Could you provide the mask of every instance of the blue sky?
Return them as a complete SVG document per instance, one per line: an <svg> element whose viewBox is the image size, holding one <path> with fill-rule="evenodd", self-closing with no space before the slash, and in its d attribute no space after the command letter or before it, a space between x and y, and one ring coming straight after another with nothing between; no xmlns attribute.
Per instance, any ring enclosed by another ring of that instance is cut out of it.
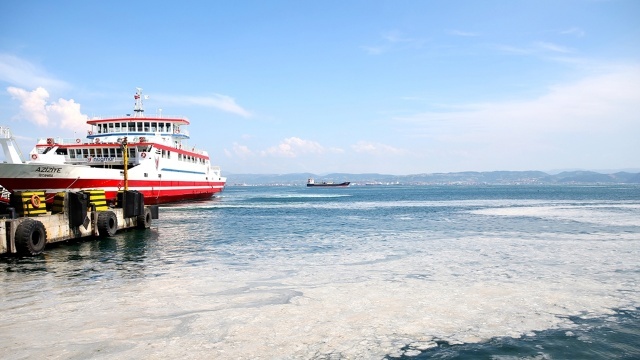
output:
<svg viewBox="0 0 640 360"><path fill-rule="evenodd" d="M587 169L640 169L640 0L495 1L195 1L173 2L141 1L65 1L7 0L0 2L0 125L9 125L24 153L29 151L38 137L71 137L86 133L85 121L94 116L121 115L132 112L134 88L141 87L150 98L145 104L147 114L184 115L190 119L191 144L206 150L225 173L326 173L333 172L407 174L464 171Z"/></svg>

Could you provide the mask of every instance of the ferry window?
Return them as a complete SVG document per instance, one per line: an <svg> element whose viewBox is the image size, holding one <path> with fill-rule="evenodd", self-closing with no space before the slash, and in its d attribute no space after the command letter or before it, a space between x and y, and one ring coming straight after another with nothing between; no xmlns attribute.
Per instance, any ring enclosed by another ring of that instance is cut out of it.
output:
<svg viewBox="0 0 640 360"><path fill-rule="evenodd" d="M144 173L144 176L145 178L148 177L148 173Z"/></svg>
<svg viewBox="0 0 640 360"><path fill-rule="evenodd" d="M160 123L158 124L159 126L159 132L164 132L164 123Z"/></svg>
<svg viewBox="0 0 640 360"><path fill-rule="evenodd" d="M72 148L71 151L69 153L69 158L70 158L74 159L75 157L75 152Z"/></svg>
<svg viewBox="0 0 640 360"><path fill-rule="evenodd" d="M108 125L109 129L108 131L109 133L113 132L114 125L113 123L109 123Z"/></svg>
<svg viewBox="0 0 640 360"><path fill-rule="evenodd" d="M116 152L115 148L111 148L109 149L110 157L114 157L116 156Z"/></svg>
<svg viewBox="0 0 640 360"><path fill-rule="evenodd" d="M144 125L144 131L146 132L150 131L150 124L149 122L145 122Z"/></svg>
<svg viewBox="0 0 640 360"><path fill-rule="evenodd" d="M119 158L123 157L122 149L120 148L116 148L116 156Z"/></svg>
<svg viewBox="0 0 640 360"><path fill-rule="evenodd" d="M131 131L129 132L135 131L135 123L133 122L129 122L128 125L128 131Z"/></svg>
<svg viewBox="0 0 640 360"><path fill-rule="evenodd" d="M83 153L83 157L86 158L87 158L89 153L88 154L88 149L82 149Z"/></svg>
<svg viewBox="0 0 640 360"><path fill-rule="evenodd" d="M90 150L89 148L89 154L91 157L95 157L95 151L92 147Z"/></svg>
<svg viewBox="0 0 640 360"><path fill-rule="evenodd" d="M129 157L135 157L135 148L129 148Z"/></svg>
<svg viewBox="0 0 640 360"><path fill-rule="evenodd" d="M120 130L120 123L116 123L114 124L113 124L115 128L115 132L119 132Z"/></svg>
<svg viewBox="0 0 640 360"><path fill-rule="evenodd" d="M165 123L166 129L167 132L171 132L172 131L171 128L171 124L169 123Z"/></svg>
<svg viewBox="0 0 640 360"><path fill-rule="evenodd" d="M142 122L137 122L137 130L135 131L143 131Z"/></svg>
<svg viewBox="0 0 640 360"><path fill-rule="evenodd" d="M126 131L127 125L126 123L121 123L121 129L122 131Z"/></svg>
<svg viewBox="0 0 640 360"><path fill-rule="evenodd" d="M158 123L155 122L151 123L151 131L155 133L156 131L157 133L157 124Z"/></svg>
<svg viewBox="0 0 640 360"><path fill-rule="evenodd" d="M103 149L99 148L97 149L96 150L96 156L98 157L102 157L102 150Z"/></svg>

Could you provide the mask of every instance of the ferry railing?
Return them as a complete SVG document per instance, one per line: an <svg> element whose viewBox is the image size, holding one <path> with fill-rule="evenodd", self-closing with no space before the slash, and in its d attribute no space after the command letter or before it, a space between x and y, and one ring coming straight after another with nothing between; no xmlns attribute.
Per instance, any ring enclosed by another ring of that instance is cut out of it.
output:
<svg viewBox="0 0 640 360"><path fill-rule="evenodd" d="M122 115L121 113L117 115L107 116L93 116L89 119L90 121L97 120L111 120L134 121L139 121L146 118L156 119L173 120L188 120L187 116L181 115L176 115L154 114L145 114L141 117L132 116L131 114Z"/></svg>

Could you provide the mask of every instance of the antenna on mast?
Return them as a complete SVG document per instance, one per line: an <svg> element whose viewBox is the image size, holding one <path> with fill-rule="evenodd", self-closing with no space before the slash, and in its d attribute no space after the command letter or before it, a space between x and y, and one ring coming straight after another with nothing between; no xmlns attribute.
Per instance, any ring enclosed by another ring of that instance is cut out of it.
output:
<svg viewBox="0 0 640 360"><path fill-rule="evenodd" d="M135 101L134 112L134 117L143 117L144 115L143 101L142 94L142 88L136 88L136 93L134 96Z"/></svg>

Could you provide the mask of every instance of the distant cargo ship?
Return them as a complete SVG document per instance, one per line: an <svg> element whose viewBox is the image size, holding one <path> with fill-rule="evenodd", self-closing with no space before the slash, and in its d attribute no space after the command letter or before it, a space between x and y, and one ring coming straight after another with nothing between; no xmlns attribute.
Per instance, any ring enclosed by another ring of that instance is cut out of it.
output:
<svg viewBox="0 0 640 360"><path fill-rule="evenodd" d="M313 178L309 178L307 183L307 187L346 187L350 185L350 182L335 183L331 182L327 182L315 183L314 179Z"/></svg>

